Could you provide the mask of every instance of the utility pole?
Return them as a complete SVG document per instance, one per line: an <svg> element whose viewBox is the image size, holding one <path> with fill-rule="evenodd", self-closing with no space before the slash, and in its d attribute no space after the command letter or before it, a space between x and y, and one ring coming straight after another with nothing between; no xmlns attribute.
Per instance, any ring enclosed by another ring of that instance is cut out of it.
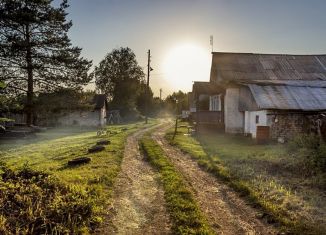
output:
<svg viewBox="0 0 326 235"><path fill-rule="evenodd" d="M160 101L162 101L162 88L160 88L159 92L160 90Z"/></svg>
<svg viewBox="0 0 326 235"><path fill-rule="evenodd" d="M145 121L146 125L148 122L149 104L149 85L150 73L151 69L150 64L151 60L149 59L151 58L150 54L150 50L148 50L148 56L147 73L147 84L146 95L145 108L146 114Z"/></svg>
<svg viewBox="0 0 326 235"><path fill-rule="evenodd" d="M213 51L214 48L213 47L213 35L210 35L210 42L212 53Z"/></svg>

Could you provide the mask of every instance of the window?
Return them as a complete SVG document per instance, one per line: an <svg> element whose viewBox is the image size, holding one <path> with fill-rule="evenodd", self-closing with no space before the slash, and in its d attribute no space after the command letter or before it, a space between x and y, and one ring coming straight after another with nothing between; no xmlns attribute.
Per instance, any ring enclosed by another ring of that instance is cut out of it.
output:
<svg viewBox="0 0 326 235"><path fill-rule="evenodd" d="M260 123L259 122L259 115L256 115L256 124Z"/></svg>
<svg viewBox="0 0 326 235"><path fill-rule="evenodd" d="M221 111L221 99L220 95L213 95L215 96L210 96L210 111Z"/></svg>

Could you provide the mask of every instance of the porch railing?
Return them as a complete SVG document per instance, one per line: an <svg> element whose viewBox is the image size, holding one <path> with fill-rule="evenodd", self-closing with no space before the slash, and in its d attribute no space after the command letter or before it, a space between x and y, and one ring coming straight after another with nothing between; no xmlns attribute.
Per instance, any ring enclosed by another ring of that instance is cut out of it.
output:
<svg viewBox="0 0 326 235"><path fill-rule="evenodd" d="M223 122L222 112L220 111L196 111L198 112L194 113L194 117L195 121L199 124L222 124Z"/></svg>

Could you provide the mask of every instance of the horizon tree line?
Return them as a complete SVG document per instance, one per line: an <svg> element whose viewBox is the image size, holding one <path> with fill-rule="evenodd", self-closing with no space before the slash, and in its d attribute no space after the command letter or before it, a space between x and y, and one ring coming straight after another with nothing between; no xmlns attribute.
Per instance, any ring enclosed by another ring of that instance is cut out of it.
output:
<svg viewBox="0 0 326 235"><path fill-rule="evenodd" d="M111 109L119 109L123 116L134 116L138 113L145 114L145 100L149 100L150 109L152 113L162 107L160 99L154 97L151 88L146 97L146 85L144 72L137 62L134 52L129 48L122 47L111 51L94 69L90 74L89 71L92 65L92 61L81 57L82 48L73 46L68 36L68 31L72 26L72 22L66 20L68 4L68 0L62 0L58 7L54 7L51 0L0 0L0 113L11 108L22 109L26 114L26 121L27 125L33 124L33 115L41 109L44 98L53 99L54 95L69 95L75 99L82 97L68 90L73 90L79 93L84 92L83 87L93 80L100 91L107 95ZM62 104L52 104L55 111ZM53 95L47 97L47 93Z"/></svg>

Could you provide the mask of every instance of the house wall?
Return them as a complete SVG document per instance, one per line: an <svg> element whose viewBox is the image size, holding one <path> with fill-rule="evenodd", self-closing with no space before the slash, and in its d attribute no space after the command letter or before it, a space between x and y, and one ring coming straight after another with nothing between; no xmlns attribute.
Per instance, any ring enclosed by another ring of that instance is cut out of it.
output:
<svg viewBox="0 0 326 235"><path fill-rule="evenodd" d="M275 115L270 115L270 120L271 124L270 135L271 139L276 140L280 137L285 139L286 140L292 139L294 137L299 134L306 133L307 133L307 130L309 121L307 116L303 114L297 113L281 113L283 114Z"/></svg>
<svg viewBox="0 0 326 235"><path fill-rule="evenodd" d="M106 121L107 119L106 120L107 112L105 105L100 111L100 125L102 126L106 125Z"/></svg>
<svg viewBox="0 0 326 235"><path fill-rule="evenodd" d="M259 110L259 108L256 103L252 94L248 87L244 86L242 86L240 87L239 104L239 111L255 111Z"/></svg>
<svg viewBox="0 0 326 235"><path fill-rule="evenodd" d="M225 131L228 133L243 133L244 131L244 112L240 112L239 109L239 88L228 88L227 87L224 101L225 103L224 107L225 109L225 114L224 118L225 126Z"/></svg>
<svg viewBox="0 0 326 235"><path fill-rule="evenodd" d="M74 125L85 126L98 126L102 124L103 122L101 116L103 115L102 112L102 108L101 110L89 111L79 111L73 112L58 118L57 122L61 125L68 126Z"/></svg>
<svg viewBox="0 0 326 235"><path fill-rule="evenodd" d="M192 92L188 92L188 100L189 108L190 112L196 112L196 105L194 97L194 93Z"/></svg>
<svg viewBox="0 0 326 235"><path fill-rule="evenodd" d="M253 138L256 138L256 134L257 126L269 126L270 124L270 122L267 117L267 112L266 110L263 110L259 111L245 111L245 133L251 134ZM258 123L256 123L256 119L258 116Z"/></svg>

